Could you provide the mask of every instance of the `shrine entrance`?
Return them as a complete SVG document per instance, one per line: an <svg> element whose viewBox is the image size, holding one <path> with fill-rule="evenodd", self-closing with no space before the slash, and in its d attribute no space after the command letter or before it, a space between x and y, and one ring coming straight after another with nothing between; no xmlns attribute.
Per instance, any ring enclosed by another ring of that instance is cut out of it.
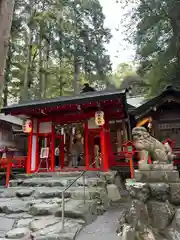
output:
<svg viewBox="0 0 180 240"><path fill-rule="evenodd" d="M62 169L64 168L65 156L65 143L64 145L65 138L64 140L64 135L60 135L56 134L55 137L55 149L54 153L55 157L55 167L56 169L60 168Z"/></svg>
<svg viewBox="0 0 180 240"><path fill-rule="evenodd" d="M46 171L50 169L51 168L50 163L51 158L52 154L51 147L51 134L40 134L38 138L36 140L34 144L36 144L37 148L36 147L37 153L36 151L35 155L37 159L37 160L36 164L35 169L38 169L42 171Z"/></svg>
<svg viewBox="0 0 180 240"><path fill-rule="evenodd" d="M100 168L102 162L101 147L100 133L101 133L100 129L89 129L89 135L88 133L89 137L88 136L89 140L89 162L90 166L96 168Z"/></svg>

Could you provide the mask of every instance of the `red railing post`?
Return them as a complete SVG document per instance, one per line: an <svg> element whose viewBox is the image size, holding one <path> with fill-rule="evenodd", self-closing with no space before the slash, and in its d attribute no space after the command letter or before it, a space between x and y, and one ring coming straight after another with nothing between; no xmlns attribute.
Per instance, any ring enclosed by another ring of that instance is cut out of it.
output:
<svg viewBox="0 0 180 240"><path fill-rule="evenodd" d="M134 178L134 169L133 160L133 156L135 151L133 143L130 141L129 141L124 144L123 145L125 156L125 158L126 156L129 160L130 174L131 178ZM131 150L129 149L131 146Z"/></svg>
<svg viewBox="0 0 180 240"><path fill-rule="evenodd" d="M6 158L7 165L6 178L6 182L5 187L7 188L9 184L11 171L12 167L12 164L11 159Z"/></svg>

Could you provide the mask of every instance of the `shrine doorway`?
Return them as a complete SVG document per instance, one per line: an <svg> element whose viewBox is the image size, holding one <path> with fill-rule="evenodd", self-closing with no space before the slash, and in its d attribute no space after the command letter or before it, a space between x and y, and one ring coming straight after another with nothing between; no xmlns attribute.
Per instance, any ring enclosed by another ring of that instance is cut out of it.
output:
<svg viewBox="0 0 180 240"><path fill-rule="evenodd" d="M64 139L64 135L60 135L56 134L55 137L55 149L54 153L55 157L54 155L55 159L55 165L56 169L60 168L62 169L64 168L65 156L65 148Z"/></svg>
<svg viewBox="0 0 180 240"><path fill-rule="evenodd" d="M101 156L101 148L100 131L101 133L100 129L90 129L88 130L89 140L89 144L88 142L89 148L89 162L90 166L94 168L98 168L100 167L101 159L100 160Z"/></svg>

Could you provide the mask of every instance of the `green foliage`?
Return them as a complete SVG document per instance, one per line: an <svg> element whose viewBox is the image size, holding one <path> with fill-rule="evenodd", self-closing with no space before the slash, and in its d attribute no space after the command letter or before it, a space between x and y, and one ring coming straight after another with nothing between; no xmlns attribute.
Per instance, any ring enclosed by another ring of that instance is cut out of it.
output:
<svg viewBox="0 0 180 240"><path fill-rule="evenodd" d="M102 12L102 8L98 0L77 0L73 1L69 0L16 0L14 15L11 32L11 37L9 43L9 51L6 64L4 96L4 104L6 105L8 99L26 100L30 99L52 97L72 93L75 88L87 81L91 83L106 83L107 76L111 70L111 65L109 56L106 51L104 45L110 41L111 37L110 30L104 27L104 16Z"/></svg>
<svg viewBox="0 0 180 240"><path fill-rule="evenodd" d="M131 96L144 95L146 94L148 85L146 84L148 83L144 82L142 78L137 74L135 66L132 65L134 64L126 63L120 63L113 75L112 74L110 82L111 86L109 87L115 87L115 89L118 89L123 90L128 89Z"/></svg>
<svg viewBox="0 0 180 240"><path fill-rule="evenodd" d="M123 81L126 77L135 76L137 76L136 72L132 65L127 63L121 63L117 68L114 73L112 77L112 83L116 86L114 87L119 88Z"/></svg>
<svg viewBox="0 0 180 240"><path fill-rule="evenodd" d="M179 88L180 86L180 24L179 26L180 18L180 0L139 0L132 0L128 1L127 5L132 5L135 1L135 5L131 14L130 22L126 23L129 27L130 31L127 37L131 34L133 43L137 45L137 59L140 64L139 72L145 79L150 86L149 91L149 95L155 95L161 91L165 86L170 84L174 87Z"/></svg>

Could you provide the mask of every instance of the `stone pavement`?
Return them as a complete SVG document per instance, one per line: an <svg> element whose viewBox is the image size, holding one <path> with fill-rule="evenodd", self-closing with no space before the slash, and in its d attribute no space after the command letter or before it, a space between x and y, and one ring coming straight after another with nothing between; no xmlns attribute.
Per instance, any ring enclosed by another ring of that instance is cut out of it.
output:
<svg viewBox="0 0 180 240"><path fill-rule="evenodd" d="M122 204L117 207L112 208L110 209L105 213L101 216L100 216L92 223L83 228L79 235L74 239L77 240L92 240L93 238L99 240L120 240L120 237L117 236L116 231L118 223L118 220L123 212L124 212L124 210L127 206L126 204Z"/></svg>
<svg viewBox="0 0 180 240"><path fill-rule="evenodd" d="M107 209L114 193L115 187L112 183L111 179L111 175L96 176L93 174L88 174L85 180L85 204L84 201L84 196L83 179L82 177L71 186L65 193L65 232L61 232L62 221L61 217L62 211L62 193L63 189L71 184L77 177L80 173L64 173L57 175L43 175L35 177L29 176L30 177L21 176L21 179L11 181L9 189L0 189L0 240L14 239L23 240L73 240L78 233L82 230L85 225L90 224L100 215L102 215ZM98 220L101 228L101 221L108 225L104 220ZM113 235L115 232L116 226L112 229ZM107 192L112 192L110 197ZM105 225L102 229L108 229ZM118 197L116 192L115 200ZM107 214L112 214L108 212Z"/></svg>

